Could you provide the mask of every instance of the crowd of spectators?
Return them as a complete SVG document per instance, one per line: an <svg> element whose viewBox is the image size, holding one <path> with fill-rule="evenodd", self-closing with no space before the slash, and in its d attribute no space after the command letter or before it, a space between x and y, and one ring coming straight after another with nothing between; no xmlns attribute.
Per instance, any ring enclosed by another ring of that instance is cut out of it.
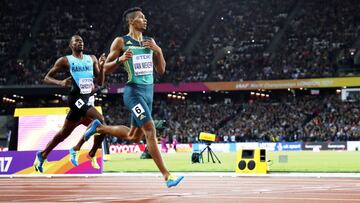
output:
<svg viewBox="0 0 360 203"><path fill-rule="evenodd" d="M34 23L39 4L38 1L7 0L1 1L0 14L0 65L2 66L0 70L0 84L8 84L9 82L6 75L15 75L19 72L25 72L19 66L19 62L17 58L21 48L27 37L29 37L31 32L31 28Z"/></svg>
<svg viewBox="0 0 360 203"><path fill-rule="evenodd" d="M170 141L174 135L180 143L189 143L198 142L198 136L200 132L206 132L215 133L218 137L218 142L247 142L254 141L261 142L290 141L341 141L358 140L360 136L360 120L359 116L360 104L357 102L344 102L340 100L338 95L328 95L326 96L318 96L284 97L273 99L260 100L255 99L245 103L240 101L228 100L187 99L183 101L176 101L168 99L155 100L154 109L154 119L165 119L168 125L165 131L161 131L161 135L166 135ZM112 101L105 111L106 117L110 124L122 124L129 125L129 113L119 101ZM113 138L114 143L123 141Z"/></svg>
<svg viewBox="0 0 360 203"><path fill-rule="evenodd" d="M0 9L0 65L0 85L41 85L45 74L58 57L69 54L68 44L70 36L76 33L84 38L86 52L98 56L110 48L105 46L113 39L113 35L127 34L125 29L120 33L114 33L119 24L125 25L122 19L122 13L127 7L140 6L146 15L149 25L145 35L152 36L163 50L167 63L168 73L156 82L233 81L278 79L289 79L339 76L336 63L340 54L357 40L359 31L360 4L355 0L302 1L264 0L243 1L231 0L191 0L187 1L165 0L148 1L144 0L134 2L111 0L104 2L93 0L52 0L44 2L34 1L4 0ZM268 141L285 140L289 141L302 140L351 140L359 137L358 103L342 103L334 96L319 97L287 98L282 101L255 101L251 103L198 100L172 101L164 99L156 100L154 107L154 118L169 120L166 133L176 135L180 142L195 142L200 131L214 132L219 135L220 141ZM120 102L110 101L104 104L108 124L129 124L128 113ZM190 55L183 53L185 46L189 44L206 17L210 17L209 25L196 41ZM126 73L120 69L106 79L108 83L122 83L126 81ZM21 48L26 40L32 41L29 55L18 59ZM35 37L30 34L39 16L44 16ZM283 34L277 44L272 43L281 30ZM210 12L215 5L214 13Z"/></svg>
<svg viewBox="0 0 360 203"><path fill-rule="evenodd" d="M196 139L197 135L200 131L214 132L219 124L219 121L226 119L230 114L231 116L241 104L226 103L218 103L214 102L208 103L204 101L184 100L179 100L155 99L153 107L153 119L158 120L166 120L166 130L160 132L172 138L174 135L182 142L191 142ZM104 110L105 114L105 118L109 124L122 125L130 126L130 114L128 110L126 110L120 99L113 99L106 102ZM117 141L116 137L111 139Z"/></svg>
<svg viewBox="0 0 360 203"><path fill-rule="evenodd" d="M1 5L0 12L0 20L1 24L0 29L0 59L8 59L16 57L19 51L20 47L24 42L26 38L30 33L31 28L35 20L35 15L38 8L38 2L28 1L24 2L20 0L4 0Z"/></svg>
<svg viewBox="0 0 360 203"><path fill-rule="evenodd" d="M263 69L263 72L259 71L256 79L270 79L274 78L285 79L291 78L295 79L299 78L322 77L332 77L338 75L336 63L338 55L343 52L352 47L355 40L357 40L360 29L358 21L360 14L357 12L360 8L359 3L355 0L338 1L334 0L325 1L318 0L316 1L303 1L300 9L293 20L289 23L289 27L286 31L281 41L279 51L274 54L271 64Z"/></svg>
<svg viewBox="0 0 360 203"><path fill-rule="evenodd" d="M339 76L336 64L338 56L352 46L357 39L360 28L356 20L360 17L356 11L360 5L354 0L339 1L333 0L325 2L320 0L312 1L257 1L251 1L240 4L236 1L227 1L223 0L218 13L215 16L209 30L198 44L190 57L178 57L182 68L175 74L171 75L175 81L230 81L307 78ZM274 53L267 50L275 36L281 29L285 29L285 33L277 45L279 47ZM295 18L288 22L288 27L284 28L291 12L295 12ZM226 53L217 60L216 55L222 50Z"/></svg>
<svg viewBox="0 0 360 203"><path fill-rule="evenodd" d="M87 1L75 0L53 0L48 1L47 8L44 12L44 20L40 26L41 28L38 35L35 39L29 56L24 63L24 68L30 72L30 75L17 74L19 84L43 84L42 80L46 73L55 62L57 58L71 53L70 49L68 48L70 37L75 34L82 36L84 40L84 52L99 57L104 50L108 39L118 24L122 24L122 18L121 13L116 13L112 14L108 11L121 11L130 6L129 3L123 2L121 4L114 0L109 0L105 2L101 2L94 0ZM31 80L26 79L31 77Z"/></svg>
<svg viewBox="0 0 360 203"><path fill-rule="evenodd" d="M11 58L15 60L7 60L4 66L9 70L0 75L5 77L13 77L12 80L2 81L2 84L33 85L42 84L42 80L45 74L57 58L70 53L68 46L69 38L74 34L79 34L83 37L85 44L85 53L90 53L98 56L103 52L108 53L110 47L105 47L115 32L115 28L119 26L124 28L120 33L116 33L117 37L127 33L126 25L123 21L122 16L122 12L127 8L134 6L140 6L146 15L149 24L148 29L145 34L154 38L164 51L166 58L168 59L172 58L174 54L178 52L191 36L192 32L197 28L211 4L204 0L199 1L193 0L187 2L174 0L170 1L161 0L155 1L146 1L128 2L119 4L117 0L110 0L105 3L94 0L86 1L77 0L73 1L67 0L63 1L57 0L52 0L47 2L46 9L42 10L44 18L36 37L32 39L33 41L29 57L16 59L19 50L0 48L5 54L14 53ZM32 19L37 15L29 14L30 19L25 11L25 15L20 15L10 16L4 13L4 19L10 21L5 24L16 28L25 26L30 29L32 24L26 21ZM122 83L126 81L126 74L120 68L115 73L108 77L108 83ZM22 35L29 33L22 30L16 30L3 27L4 36L1 36L1 41L6 40L10 40L13 36L13 32ZM12 46L21 46L24 41L18 41ZM8 12L19 13L21 12L14 12L10 9L4 8ZM15 3L9 2L7 6L12 7ZM31 12L37 9L30 9Z"/></svg>
<svg viewBox="0 0 360 203"><path fill-rule="evenodd" d="M0 72L0 84L36 85L41 84L44 75L57 58L70 52L67 48L69 37L75 33L81 34L85 41L86 53L99 55L104 51L108 52L109 47L105 47L112 38L117 26L123 25L121 13L127 8L134 6L142 7L149 23L148 30L145 34L154 38L164 51L167 63L168 74L156 81L163 82L224 81L258 80L269 79L284 79L338 76L336 65L337 57L357 39L360 28L358 24L360 4L355 0L336 1L332 0L325 2L321 0L307 1L258 0L239 2L235 0L208 1L204 0L177 1L172 0L143 1L119 3L115 0L100 2L95 0L85 1L78 0L70 1L51 0L46 3L46 8L40 10L39 2L22 2L6 0L1 8L0 49L0 58L4 67ZM184 54L184 48L196 34L207 15L211 15L209 25L194 44L191 54ZM32 41L30 55L24 58L17 58L21 47L27 37ZM109 83L122 83L126 81L126 73L119 70L107 78ZM36 37L30 35L30 31L40 11L44 17ZM276 45L271 43L282 29L285 33ZM269 52L270 44L275 51ZM215 6L215 13L209 11ZM126 34L125 30L118 35ZM289 17L292 12L294 17Z"/></svg>
<svg viewBox="0 0 360 203"><path fill-rule="evenodd" d="M220 0L218 3L216 12L211 21L207 30L196 45L190 56L179 55L176 60L176 65L169 67L171 73L168 77L170 81L184 82L195 81L218 81L245 80L252 79L248 77L254 70L263 65L262 62L263 54L271 40L284 24L286 18L289 10L294 1L284 1L278 0L264 1L260 0L240 2L234 0ZM214 64L217 56L224 48L226 52L225 57L220 59Z"/></svg>
<svg viewBox="0 0 360 203"><path fill-rule="evenodd" d="M341 102L338 96L316 97L307 96L299 99L290 99L293 101L270 102L272 103L256 102L245 105L245 109L240 116L232 120L227 125L220 129L219 134L224 137L230 138L232 135L236 141L340 141L357 140L360 135L360 127L359 129L360 119L356 112L360 110L360 106L358 102Z"/></svg>

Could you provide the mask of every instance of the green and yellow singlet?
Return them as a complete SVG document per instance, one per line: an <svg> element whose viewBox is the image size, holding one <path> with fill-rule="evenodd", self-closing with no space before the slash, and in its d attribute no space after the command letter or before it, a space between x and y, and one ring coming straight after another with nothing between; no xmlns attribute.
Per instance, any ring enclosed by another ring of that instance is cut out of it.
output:
<svg viewBox="0 0 360 203"><path fill-rule="evenodd" d="M134 39L128 35L123 36L124 44L124 50L131 49L133 56L132 58L123 63L124 67L128 74L128 79L127 84L153 84L154 81L153 76L153 50L143 47L140 42Z"/></svg>

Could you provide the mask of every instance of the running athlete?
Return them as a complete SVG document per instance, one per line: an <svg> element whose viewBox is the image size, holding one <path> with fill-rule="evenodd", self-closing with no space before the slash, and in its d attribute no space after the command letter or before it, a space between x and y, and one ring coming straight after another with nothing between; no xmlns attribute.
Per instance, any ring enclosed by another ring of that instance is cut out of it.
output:
<svg viewBox="0 0 360 203"><path fill-rule="evenodd" d="M128 80L125 87L123 96L124 104L131 113L131 128L124 126L111 126L103 125L95 120L84 134L85 139L96 133L107 134L136 142L138 142L144 134L145 135L148 149L154 161L164 178L168 187L176 186L184 177L182 176L177 177L170 174L165 165L157 146L156 137L156 131L152 116L153 90L153 68L155 67L156 72L164 75L166 63L161 49L151 37L142 36L147 27L147 21L140 7L135 7L125 11L123 15L129 29L129 33L124 36L115 38L111 46L109 54L104 65L105 73L111 73L122 63L128 75Z"/></svg>
<svg viewBox="0 0 360 203"><path fill-rule="evenodd" d="M101 85L104 81L104 74L103 67L106 58L104 53L98 60L94 55L87 55L83 54L84 45L83 40L78 34L71 37L69 46L72 51L72 55L65 56L58 59L46 75L44 79L45 83L59 85L65 87L69 86L71 87L68 99L70 110L61 129L48 144L44 150L37 152L34 165L36 171L43 172L43 165L46 160L49 153L61 142L68 137L77 126L81 124L80 122L81 118L86 117L102 123L104 122L104 118L96 109L92 104L93 97L91 97L95 90L94 85L94 75L96 78L96 82ZM105 135L95 136L93 147L88 154L94 168L99 168L96 159L95 154L104 138ZM54 79L54 76L60 72L70 72L71 76L63 80ZM72 155L70 150L71 157L75 158L76 152L74 151ZM77 144L80 146L86 141L81 141ZM75 165L77 165L77 159L76 162L71 162Z"/></svg>

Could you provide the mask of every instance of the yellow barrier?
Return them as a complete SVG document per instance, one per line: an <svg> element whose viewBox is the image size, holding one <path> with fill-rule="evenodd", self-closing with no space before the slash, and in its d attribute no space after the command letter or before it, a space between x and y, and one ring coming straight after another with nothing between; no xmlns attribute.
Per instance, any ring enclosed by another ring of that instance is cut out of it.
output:
<svg viewBox="0 0 360 203"><path fill-rule="evenodd" d="M265 149L261 149L257 148L255 149L240 149L237 151L236 166L236 173L247 174L266 174L267 172L266 151Z"/></svg>

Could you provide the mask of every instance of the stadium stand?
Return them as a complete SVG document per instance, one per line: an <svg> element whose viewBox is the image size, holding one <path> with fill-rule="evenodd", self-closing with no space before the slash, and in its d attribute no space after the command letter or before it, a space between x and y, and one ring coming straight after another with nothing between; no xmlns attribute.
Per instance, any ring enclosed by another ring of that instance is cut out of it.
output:
<svg viewBox="0 0 360 203"><path fill-rule="evenodd" d="M149 22L149 28L146 34L154 38L162 48L167 62L167 74L160 78L155 78L157 82L179 83L184 82L229 81L288 79L347 76L359 75L358 70L343 71L356 62L360 48L355 46L359 39L359 16L360 4L355 0L302 1L262 0L245 1L231 0L202 0L178 1L174 0L134 1L120 4L117 0L99 1L63 0L37 1L4 0L0 10L1 25L0 32L0 85L41 85L44 75L57 58L66 54L69 37L76 33L84 37L86 52L98 56L103 52L108 52L110 44L115 37L126 33L122 19L122 11L132 6L141 6ZM238 100L234 99L229 102L217 99L199 99L189 98L184 101L173 101L166 98L155 100L154 117L169 120L169 130L175 134L180 142L196 142L198 133L202 131L209 131L218 134L220 141L226 142L241 141L292 141L296 140L311 141L359 140L359 103L341 102L335 94L316 97L309 96L272 98L268 100ZM129 124L128 115L121 102L111 97L103 105L108 124ZM119 69L107 78L107 84L122 83L126 81L126 73ZM31 105L42 106L45 101Z"/></svg>
<svg viewBox="0 0 360 203"><path fill-rule="evenodd" d="M147 34L155 39L164 50L169 74L156 81L163 82L217 81L231 81L323 77L345 75L338 68L338 64L346 58L353 62L356 49L347 54L358 39L359 27L357 23L359 6L355 0L336 1L330 0L325 5L323 1L282 1L278 0L266 1L259 0L239 2L234 0L181 2L173 0L169 1L158 0L153 2L139 1L131 3L119 4L114 0L110 0L105 3L97 1L50 1L41 10L36 2L29 2L19 7L17 1L6 1L1 13L2 29L0 39L1 64L5 67L12 67L2 69L0 76L0 84L31 85L42 84L42 78L55 59L65 54L69 37L75 33L81 34L85 40L87 52L98 55L109 50L109 44L115 35L124 34L121 12L126 8L137 5L142 7L150 23ZM120 70L109 76L108 83L122 83L126 80L124 72ZM38 33L31 33L39 11L43 17ZM26 39L30 39L31 50L20 57L20 50ZM115 15L109 16L108 10L120 11ZM15 37L15 41L10 43L10 39ZM13 78L5 77L10 74ZM346 75L355 75L351 72Z"/></svg>
<svg viewBox="0 0 360 203"><path fill-rule="evenodd" d="M185 100L179 100L160 98L156 99L154 105L154 119L161 118L168 121L168 139L171 140L170 134L176 135L180 143L187 143L198 142L197 138L200 132L211 132L218 135L221 142L244 142L255 141L259 142L292 141L345 141L358 140L360 135L360 119L358 115L360 108L359 102L343 102L339 100L338 95L334 94L316 95L304 95L294 96L290 95L274 96L274 98L265 99L257 98L249 98L246 101L234 98L230 99L224 99L224 94L216 94L212 96L202 96L196 94ZM109 124L130 124L128 113L119 99L112 99L105 103L106 118ZM113 142L121 142L116 139Z"/></svg>

